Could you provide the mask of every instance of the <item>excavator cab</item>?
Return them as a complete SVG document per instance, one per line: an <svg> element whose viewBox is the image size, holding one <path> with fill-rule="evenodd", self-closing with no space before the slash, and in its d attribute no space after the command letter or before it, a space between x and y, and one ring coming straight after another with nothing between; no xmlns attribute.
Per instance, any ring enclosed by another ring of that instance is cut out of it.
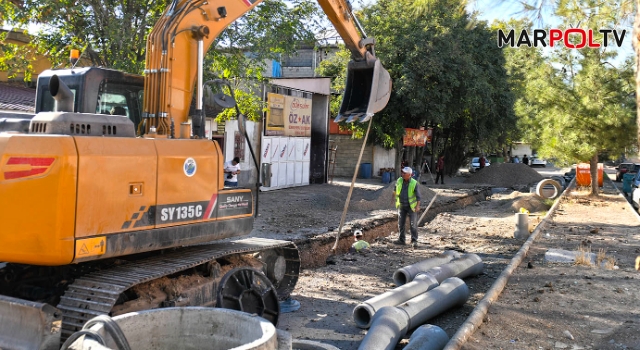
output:
<svg viewBox="0 0 640 350"><path fill-rule="evenodd" d="M389 73L381 64L378 58L359 61L353 60L348 63L346 86L338 116L333 121L338 122L345 120L349 123L357 121L362 122L366 122L377 112L383 109L386 105L390 97L391 89L391 81Z"/></svg>

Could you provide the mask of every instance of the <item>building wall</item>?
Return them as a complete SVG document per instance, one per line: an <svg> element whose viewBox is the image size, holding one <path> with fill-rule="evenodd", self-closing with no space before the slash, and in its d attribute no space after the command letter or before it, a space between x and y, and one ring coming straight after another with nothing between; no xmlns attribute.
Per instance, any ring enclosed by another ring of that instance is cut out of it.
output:
<svg viewBox="0 0 640 350"><path fill-rule="evenodd" d="M513 143L512 145L511 152L511 156L513 157L517 155L521 160L525 154L529 157L531 157L533 152L530 144L524 143Z"/></svg>
<svg viewBox="0 0 640 350"><path fill-rule="evenodd" d="M373 149L373 166L372 164L373 171L373 175L377 176L381 168L394 168L395 164L396 154L394 149L388 150L382 147L376 145Z"/></svg>
<svg viewBox="0 0 640 350"><path fill-rule="evenodd" d="M244 159L241 159L240 168L241 172L238 176L238 182L239 186L253 186L257 181L258 173L256 168L246 141L245 139L245 152ZM238 131L238 120L228 120L225 122L224 157L224 162L234 159L234 154L235 132ZM247 134L251 140L251 146L253 149L254 153L258 158L261 147L260 143L261 137L262 124L248 121L246 123Z"/></svg>
<svg viewBox="0 0 640 350"><path fill-rule="evenodd" d="M334 169L333 176L338 177L352 177L355 170L356 164L361 150L363 139L352 139L350 135L344 135L330 134L329 147L337 146L335 171ZM395 161L395 150L387 150L379 146L367 145L364 150L360 164L365 163L372 163L372 176L377 177L380 168L393 168ZM331 165L328 170L331 171Z"/></svg>
<svg viewBox="0 0 640 350"><path fill-rule="evenodd" d="M4 43L11 44L22 45L26 45L30 42L31 38L27 35L20 32L12 31L0 30L0 32L7 33L6 39ZM51 68L51 63L46 57L38 55L34 62L32 63L34 72L31 81L35 83L37 81L37 77L43 70ZM15 77L10 79L9 75L14 72L0 71L0 82L15 81L23 81L25 75L21 73ZM33 56L29 57L32 58Z"/></svg>
<svg viewBox="0 0 640 350"><path fill-rule="evenodd" d="M290 56L283 56L276 60L281 64L281 76L274 76L272 73L273 61L269 60L265 62L266 66L265 76L269 77L292 78L301 78L316 77L315 70L322 61L330 58L335 55L335 52L339 49L337 45L328 45L315 49L312 47L301 47L295 53Z"/></svg>

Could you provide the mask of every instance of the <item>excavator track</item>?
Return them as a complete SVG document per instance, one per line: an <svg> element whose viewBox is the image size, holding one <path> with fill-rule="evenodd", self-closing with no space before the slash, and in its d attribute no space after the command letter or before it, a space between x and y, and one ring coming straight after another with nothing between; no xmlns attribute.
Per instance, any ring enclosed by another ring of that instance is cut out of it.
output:
<svg viewBox="0 0 640 350"><path fill-rule="evenodd" d="M143 259L124 265L109 269L88 274L76 279L73 283L68 286L57 307L63 312L62 323L62 340L67 339L70 335L79 330L90 319L99 315L109 314L122 293L136 285L147 282L183 271L222 257L238 254L253 253L276 248L281 250L285 261L285 268L284 275L275 287L280 300L287 298L293 290L297 281L300 264L299 254L295 245L288 241L257 238L250 238L235 241L182 248L168 253Z"/></svg>

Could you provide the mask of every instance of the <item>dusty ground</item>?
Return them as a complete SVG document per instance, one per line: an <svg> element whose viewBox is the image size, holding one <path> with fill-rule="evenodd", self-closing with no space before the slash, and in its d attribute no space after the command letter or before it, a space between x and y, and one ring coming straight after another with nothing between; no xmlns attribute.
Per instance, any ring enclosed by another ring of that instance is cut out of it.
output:
<svg viewBox="0 0 640 350"><path fill-rule="evenodd" d="M491 308L487 322L480 327L466 344L465 349L640 349L640 294L637 280L640 275L634 268L634 260L640 253L640 237L638 217L614 189L611 181L605 181L604 196L596 199L589 198L584 192L575 191L561 201L558 210L533 246L525 261L532 263L533 269L524 262L516 271L498 300ZM576 250L582 247L590 247L591 252L601 252L606 255L605 262L616 262L614 267L544 263L544 253L550 248Z"/></svg>
<svg viewBox="0 0 640 350"><path fill-rule="evenodd" d="M556 213L533 246L521 267L517 268L505 290L491 308L484 322L463 347L470 349L640 349L640 341L637 332L640 316L636 277L632 262L640 252L638 245L638 218L616 192L611 182L606 181L605 194L601 199L592 200L578 192L562 202ZM432 319L429 323L440 326L452 338L524 242L513 239L514 225L514 212L531 200L532 195L509 190L455 211L440 213L419 231L421 246L417 249L392 246L389 241L398 237L396 220L365 226L365 238L372 243L372 248L364 254L342 254L330 259L331 264L317 268L303 270L293 296L302 306L298 311L281 315L279 328L289 331L296 338L316 340L334 345L341 349L356 349L366 332L356 327L352 319L352 310L359 303L395 287L392 278L393 272L399 268L438 254L447 249L479 254L485 264L484 274L465 279L472 295L465 305ZM543 262L544 252L549 248L574 249L590 246L592 253L602 249L606 256L615 259L617 270L609 270L590 266L552 264ZM300 220L299 228L287 228L286 220L282 220L281 232L301 242L312 236L314 227L320 232L338 225L343 205L328 203L330 212L323 220L313 213L307 216L321 221L311 225L310 230L304 230L304 220ZM444 198L448 192L454 197L469 196L471 189L431 188L439 194L440 206L457 199ZM360 225L373 215L393 215L393 211L380 214L371 210L361 210L353 213L349 220L361 220ZM268 220L278 222L282 216L263 211L264 228L256 224L256 228L265 232L274 227ZM531 220L536 225L547 212L543 209L532 213ZM297 209L314 209L313 204L292 207L290 214L294 215ZM346 196L347 189L337 189L337 196ZM321 198L332 192L327 184ZM407 343L406 338L396 347L400 349ZM302 195L299 199L303 204L308 196ZM372 192L367 200L376 200ZM318 198L312 198L309 203L317 203ZM376 191L371 187L362 191Z"/></svg>
<svg viewBox="0 0 640 350"><path fill-rule="evenodd" d="M419 231L421 246L417 249L397 247L389 243L397 234L373 242L371 250L367 253L343 255L336 259L336 264L304 271L292 296L303 304L299 311L283 315L279 327L292 333L294 337L311 339L328 343L343 349L356 349L366 332L356 327L352 318L352 310L359 303L395 287L391 276L399 268L425 259L450 249L478 254L486 264L484 274L466 281L473 295L466 306L439 317L432 322L451 334L455 332L495 279L505 267L521 243L512 238L514 228L512 203L520 197L528 194L495 194L491 199L452 213L442 213ZM395 221L389 228L398 231Z"/></svg>

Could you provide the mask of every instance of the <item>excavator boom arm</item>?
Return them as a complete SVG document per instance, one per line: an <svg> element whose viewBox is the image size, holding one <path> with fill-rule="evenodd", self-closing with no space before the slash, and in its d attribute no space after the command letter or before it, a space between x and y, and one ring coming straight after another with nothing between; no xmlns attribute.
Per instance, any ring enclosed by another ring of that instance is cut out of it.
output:
<svg viewBox="0 0 640 350"><path fill-rule="evenodd" d="M197 78L202 76L202 58L215 39L229 25L264 0L174 0L167 8L148 37L144 89L143 123L140 124L139 134L154 133L176 137L174 130L187 122L194 89L198 90L197 109L201 106L202 82L195 84ZM378 76L380 69L375 67L377 61L371 52L372 41L363 39L348 2L344 0L317 0L352 53L354 62L366 62L365 66L372 70L372 74ZM387 72L383 70L388 82L382 85L382 89L376 93L377 85L367 94L366 87L364 95L357 91L355 96L349 91L345 91L345 97L360 104L360 108L353 108L354 102L343 103L345 116L349 116L352 111L358 116L371 115L381 109L379 105L386 105L391 87ZM376 84L380 80L376 77L371 78L367 72L364 84L371 90L371 84ZM377 110L371 112L369 95L375 95ZM357 83L353 88L362 89ZM380 103L380 91L384 103ZM357 75L355 80L363 80Z"/></svg>

